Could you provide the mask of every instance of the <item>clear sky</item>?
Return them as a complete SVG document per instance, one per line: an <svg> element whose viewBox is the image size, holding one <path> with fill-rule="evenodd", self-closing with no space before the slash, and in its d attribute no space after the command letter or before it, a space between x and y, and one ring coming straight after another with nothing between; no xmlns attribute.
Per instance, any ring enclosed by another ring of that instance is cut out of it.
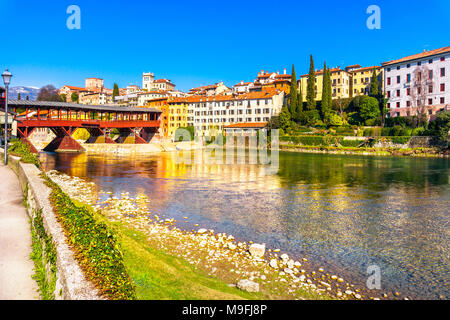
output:
<svg viewBox="0 0 450 320"><path fill-rule="evenodd" d="M113 0L105 1L70 0L8 1L0 0L0 30L2 34L0 49L0 71L8 68L14 75L12 85L41 86L48 84L83 86L85 77L101 77L110 89L115 81L122 87L132 84L141 85L142 72L154 71L156 78L170 78L180 90L186 91L193 87L223 81L230 86L242 80L251 82L260 70L275 71L286 68L289 74L294 63L297 75L307 73L309 66L309 55L313 54L317 69L321 68L325 60L330 67L357 64L369 66L423 51L450 45L450 0L408 0L304 1L300 0L268 1L182 1L178 0L160 1ZM69 30L66 25L68 5L77 4L81 10L81 30ZM369 16L366 11L370 5L378 5L381 10L381 30L369 30L365 24Z"/></svg>

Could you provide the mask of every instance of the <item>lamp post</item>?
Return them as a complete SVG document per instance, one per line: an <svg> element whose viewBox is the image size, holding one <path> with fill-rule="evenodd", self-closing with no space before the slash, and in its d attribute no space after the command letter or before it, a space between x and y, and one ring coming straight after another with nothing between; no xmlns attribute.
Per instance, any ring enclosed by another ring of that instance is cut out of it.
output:
<svg viewBox="0 0 450 320"><path fill-rule="evenodd" d="M4 144L4 164L7 165L7 143L8 123L8 89L12 75L7 69L2 75L3 81L5 85L6 92L5 93L5 130L4 137L5 135Z"/></svg>

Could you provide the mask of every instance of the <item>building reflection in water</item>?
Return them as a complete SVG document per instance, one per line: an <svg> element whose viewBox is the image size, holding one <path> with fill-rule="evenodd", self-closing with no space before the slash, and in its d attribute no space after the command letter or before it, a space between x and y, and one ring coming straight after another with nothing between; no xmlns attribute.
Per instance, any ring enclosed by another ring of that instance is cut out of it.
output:
<svg viewBox="0 0 450 320"><path fill-rule="evenodd" d="M175 152L142 156L91 155L83 154L43 154L45 170L54 169L95 182L102 190L111 192L119 198L121 192L130 192L131 197L144 194L150 198L149 208L153 213L183 221L184 216L189 216L188 228L197 223L205 227L232 234L238 238L260 242L289 251L294 255L312 255L315 260L346 269L366 280L366 267L377 263L393 285L426 297L435 297L436 292L448 296L448 286L443 285L449 273L448 254L449 229L448 224L449 190L448 159L383 158L379 157L341 156L286 153L280 153L280 168L276 175L268 174L264 165L234 164L178 163Z"/></svg>

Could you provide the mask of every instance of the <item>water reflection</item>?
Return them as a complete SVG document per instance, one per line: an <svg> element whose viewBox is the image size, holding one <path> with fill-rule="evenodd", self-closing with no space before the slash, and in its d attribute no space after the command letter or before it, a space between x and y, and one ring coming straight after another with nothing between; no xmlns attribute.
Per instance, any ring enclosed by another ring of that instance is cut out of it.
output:
<svg viewBox="0 0 450 320"><path fill-rule="evenodd" d="M298 256L311 256L314 261L346 274L365 284L367 267L373 263L381 267L383 290L395 289L407 292L413 297L427 298L448 297L449 288L448 239L449 233L448 222L449 189L448 160L321 155L286 153L280 154L280 168L277 175L268 175L263 165L238 164L234 165L176 164L176 154L167 153L157 155L126 157L79 154L42 154L46 169L54 169L93 181L104 191L110 191L117 196L126 191L132 196L145 193L151 200L149 209L154 213L183 221L182 216L189 216L189 222L181 226L192 229L194 224L233 234L237 238L265 243L272 247L278 247Z"/></svg>

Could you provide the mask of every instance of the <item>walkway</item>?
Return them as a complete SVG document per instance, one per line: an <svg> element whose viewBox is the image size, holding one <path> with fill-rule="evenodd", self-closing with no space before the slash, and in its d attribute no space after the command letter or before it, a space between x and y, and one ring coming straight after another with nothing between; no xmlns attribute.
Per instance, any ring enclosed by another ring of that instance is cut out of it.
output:
<svg viewBox="0 0 450 320"><path fill-rule="evenodd" d="M29 219L22 201L23 197L17 176L11 169L6 167L1 162L0 167L0 273L0 300L24 300L39 299L37 283L31 277L33 273L34 265L31 259L29 258L31 250L31 237Z"/></svg>

